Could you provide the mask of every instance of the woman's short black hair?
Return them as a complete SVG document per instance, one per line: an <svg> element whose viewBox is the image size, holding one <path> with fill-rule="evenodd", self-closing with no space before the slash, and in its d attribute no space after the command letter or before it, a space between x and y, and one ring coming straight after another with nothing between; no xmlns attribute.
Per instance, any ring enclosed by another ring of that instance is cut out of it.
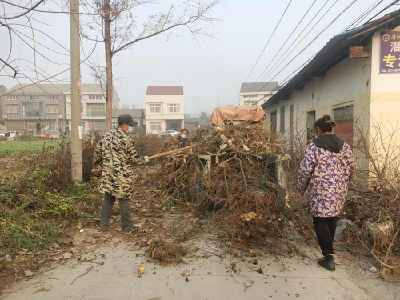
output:
<svg viewBox="0 0 400 300"><path fill-rule="evenodd" d="M182 134L184 130L185 131L188 133L190 132L186 129L184 127L181 131L181 135Z"/></svg>
<svg viewBox="0 0 400 300"><path fill-rule="evenodd" d="M314 127L315 131L317 130L317 126L321 131L325 133L326 132L332 132L333 128L337 126L336 125L335 122L331 119L330 115L325 114L324 116L316 121Z"/></svg>

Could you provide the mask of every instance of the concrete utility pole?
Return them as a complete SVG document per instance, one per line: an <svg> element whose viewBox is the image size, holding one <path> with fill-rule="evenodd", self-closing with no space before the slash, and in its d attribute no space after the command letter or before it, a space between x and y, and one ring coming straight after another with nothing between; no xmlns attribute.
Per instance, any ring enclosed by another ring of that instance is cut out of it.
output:
<svg viewBox="0 0 400 300"><path fill-rule="evenodd" d="M79 136L79 131L78 126L82 126L81 110L80 75L80 52L79 29L79 0L70 0L70 49L71 57L70 55L71 71L71 166L72 178L74 181L78 181L82 180L82 141Z"/></svg>

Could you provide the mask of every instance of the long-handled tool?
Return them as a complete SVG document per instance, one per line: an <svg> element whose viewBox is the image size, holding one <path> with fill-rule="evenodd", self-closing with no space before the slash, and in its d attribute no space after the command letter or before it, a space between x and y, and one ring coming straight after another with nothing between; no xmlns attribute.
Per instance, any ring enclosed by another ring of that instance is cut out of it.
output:
<svg viewBox="0 0 400 300"><path fill-rule="evenodd" d="M193 145L184 148L172 150L167 152L154 155L149 157L145 156L144 158L144 162L147 162L153 159L154 159L166 156L168 155L177 153L186 151L194 148L200 145ZM99 171L98 169L92 169L92 173L95 173Z"/></svg>
<svg viewBox="0 0 400 300"><path fill-rule="evenodd" d="M149 161L149 160L158 158L163 157L168 155L185 151L192 149L198 146L199 145L192 145L194 146L189 146L184 148L172 150L167 152L154 155L149 157L145 156L145 161Z"/></svg>

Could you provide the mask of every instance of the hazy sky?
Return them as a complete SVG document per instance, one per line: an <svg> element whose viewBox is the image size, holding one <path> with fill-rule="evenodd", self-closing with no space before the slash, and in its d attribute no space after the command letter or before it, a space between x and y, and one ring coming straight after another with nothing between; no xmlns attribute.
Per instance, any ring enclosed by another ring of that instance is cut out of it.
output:
<svg viewBox="0 0 400 300"><path fill-rule="evenodd" d="M218 105L227 105L238 104L240 84L246 79L266 44L290 0L225 0L212 14L222 20L211 29L216 39L201 38L197 43L185 28L174 30L174 36L160 36L138 43L133 47L119 54L115 59L114 75L115 87L122 102L144 108L146 87L150 85L180 85L184 86L185 102L185 113L198 114L202 111L209 113ZM345 13L341 12L354 0L292 0L291 4L255 69L247 81L256 81L286 40L289 40L283 50L286 50L320 9L327 3L319 14L298 40L299 44L285 62L280 64L264 81L277 81L281 83L314 54L335 35L338 34L370 6L380 1L372 0L357 0ZM33 26L49 35L54 41L37 31L34 38L43 45L35 44L43 57L36 53L37 66L44 72L51 75L69 69L69 17L65 15L55 15L34 13ZM33 51L26 43L33 34L28 28L20 26L20 38L13 36L12 58L25 59L19 62L21 68L32 67L31 63L34 59ZM132 14L140 20L144 20L148 14L164 10L172 3L176 4L181 1L169 1L156 5L142 7ZM0 57L4 59L8 55L9 43L8 33L3 26L0 30ZM339 15L341 16L288 66L283 68L294 57ZM10 88L19 82L15 79L7 77L4 69L0 74L0 83ZM82 64L82 83L94 83L88 65ZM103 66L104 44L98 44L90 59L97 58ZM94 43L84 42L82 48L81 59L93 51ZM307 16L292 36L290 34L314 1L314 5ZM385 0L369 15L371 17L394 0ZM56 77L60 82L69 83L69 70ZM303 37L335 2L332 8L306 38ZM47 1L40 9L56 8L54 3ZM398 9L398 5L389 9L385 13ZM31 77L35 77L31 71L24 71ZM22 78L20 82L27 83L31 80ZM0 7L0 15L5 12ZM12 11L7 7L7 14ZM9 20L9 25L16 22ZM281 71L279 75L273 76Z"/></svg>

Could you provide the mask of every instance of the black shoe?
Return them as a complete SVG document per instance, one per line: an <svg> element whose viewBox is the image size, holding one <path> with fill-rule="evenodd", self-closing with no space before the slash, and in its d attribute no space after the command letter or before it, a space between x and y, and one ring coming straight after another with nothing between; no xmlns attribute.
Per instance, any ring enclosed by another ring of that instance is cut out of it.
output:
<svg viewBox="0 0 400 300"><path fill-rule="evenodd" d="M330 271L334 271L335 269L335 263L333 258L331 259L326 259L325 257L322 259L318 260L318 264L323 267Z"/></svg>

